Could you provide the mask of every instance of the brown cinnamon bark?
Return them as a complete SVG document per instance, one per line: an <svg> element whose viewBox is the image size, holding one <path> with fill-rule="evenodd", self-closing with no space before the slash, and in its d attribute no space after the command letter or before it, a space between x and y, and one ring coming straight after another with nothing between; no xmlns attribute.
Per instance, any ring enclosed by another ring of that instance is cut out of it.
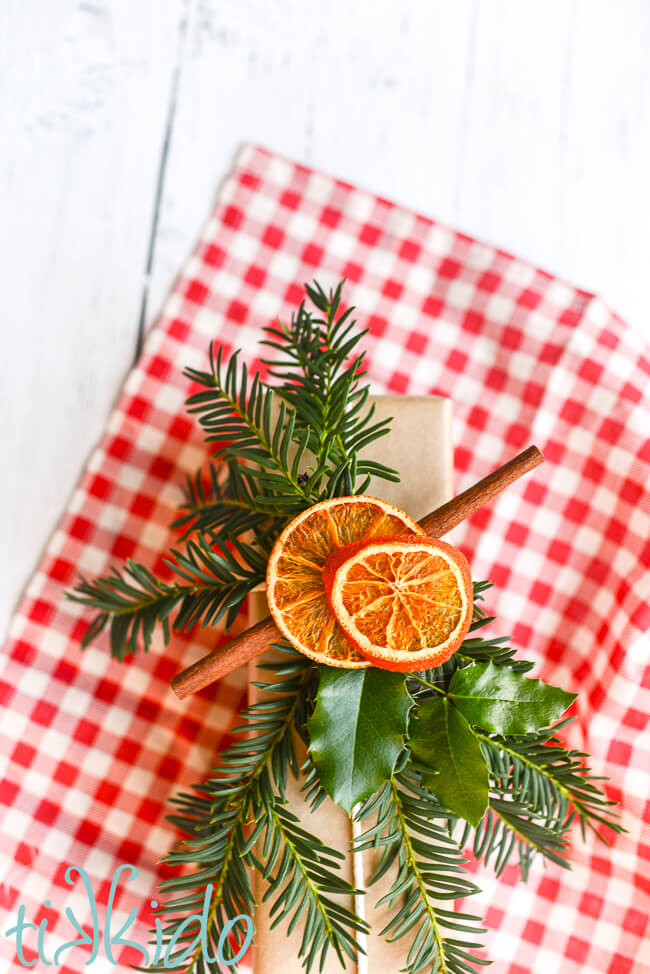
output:
<svg viewBox="0 0 650 974"><path fill-rule="evenodd" d="M251 660L266 650L273 642L281 639L282 635L269 615L259 622L193 664L172 679L172 687L180 699L194 693Z"/></svg>
<svg viewBox="0 0 650 974"><path fill-rule="evenodd" d="M512 459L419 521L420 525L430 537L441 537L470 516L513 482L542 463L545 457L536 446L530 446Z"/></svg>

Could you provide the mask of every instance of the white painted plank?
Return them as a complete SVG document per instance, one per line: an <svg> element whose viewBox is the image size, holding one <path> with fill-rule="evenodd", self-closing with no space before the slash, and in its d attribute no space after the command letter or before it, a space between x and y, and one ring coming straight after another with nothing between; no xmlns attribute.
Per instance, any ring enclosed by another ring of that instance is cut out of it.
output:
<svg viewBox="0 0 650 974"><path fill-rule="evenodd" d="M495 16L495 5L478 4L466 98L462 157L459 167L454 218L463 227L523 256L544 255L543 263L550 263L561 246L563 255L567 242L566 199L572 189L566 182L567 166L568 88L573 39L571 4L551 1L545 4L508 2L498 4L499 16Z"/></svg>
<svg viewBox="0 0 650 974"><path fill-rule="evenodd" d="M650 160L650 5L641 0L612 3L608 0L527 0L503 0L499 3L478 3L473 58L455 222L469 232L494 242L601 296L650 339L650 319L646 269L650 263L650 187L647 176Z"/></svg>
<svg viewBox="0 0 650 974"><path fill-rule="evenodd" d="M184 65L156 252L150 312L154 314L207 216L208 206L240 143L250 140L447 219L451 217L459 160L465 69L470 33L471 0L425 3L420 0L363 0L331 0L326 4L303 3L298 0L241 0L235 5L203 0L190 17L187 58Z"/></svg>
<svg viewBox="0 0 650 974"><path fill-rule="evenodd" d="M650 256L650 5L644 0L628 0L624 3L578 1L575 25L575 36L568 95L570 111L567 133L567 178L573 192L567 197L566 222L571 229L572 251L561 256L574 278L599 282L601 292L650 339L650 301L648 295L648 272Z"/></svg>
<svg viewBox="0 0 650 974"><path fill-rule="evenodd" d="M650 6L642 0L614 4L609 0L469 0L393 3L388 0L332 0L324 6L289 0L241 0L237 5L204 0L193 8L155 263L150 320L198 233L217 184L241 141L252 140L362 185L526 257L557 274L603 296L643 331L649 320L643 268L648 265L650 209L646 171L650 162Z"/></svg>
<svg viewBox="0 0 650 974"><path fill-rule="evenodd" d="M9 613L77 479L84 460L103 430L107 414L134 353L156 181L182 9L181 0L157 0L134 4L128 1L75 3L14 3L6 10L6 49L2 67L2 137L0 180L3 249L0 272L3 281L0 334L4 353L0 401L4 474L0 482L0 634L4 631Z"/></svg>

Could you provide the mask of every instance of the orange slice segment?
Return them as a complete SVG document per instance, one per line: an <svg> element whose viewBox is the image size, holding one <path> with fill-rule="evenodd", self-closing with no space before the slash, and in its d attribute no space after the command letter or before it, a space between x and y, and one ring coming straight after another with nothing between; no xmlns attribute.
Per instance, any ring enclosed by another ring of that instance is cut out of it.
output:
<svg viewBox="0 0 650 974"><path fill-rule="evenodd" d="M379 499L361 495L325 500L311 507L294 519L277 539L268 562L267 577L267 599L272 617L282 633L297 649L316 661L339 667L354 668L366 667L371 664L348 640L338 624L328 601L323 578L323 569L329 558L340 549L355 542L389 534L424 535L420 526L401 510Z"/></svg>
<svg viewBox="0 0 650 974"><path fill-rule="evenodd" d="M354 545L337 553L326 566L325 579L331 607L343 632L360 654L378 667L399 671L419 671L439 665L449 659L461 644L470 626L473 612L473 591L468 561L457 548L441 540L416 536L381 538Z"/></svg>

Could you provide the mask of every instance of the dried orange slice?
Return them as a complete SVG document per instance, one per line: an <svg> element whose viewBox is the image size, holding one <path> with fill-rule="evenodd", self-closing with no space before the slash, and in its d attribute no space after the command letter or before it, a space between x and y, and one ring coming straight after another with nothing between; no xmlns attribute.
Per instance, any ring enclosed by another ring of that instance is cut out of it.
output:
<svg viewBox="0 0 650 974"><path fill-rule="evenodd" d="M399 671L419 671L442 664L458 649L470 626L473 612L473 589L468 561L457 548L441 540L413 535L398 537L386 537L351 545L331 558L325 570L325 582L331 607L345 635L361 654L378 667Z"/></svg>
<svg viewBox="0 0 650 974"><path fill-rule="evenodd" d="M424 535L423 529L404 512L385 501L363 495L325 500L312 506L293 520L277 539L269 559L267 573L267 599L270 611L278 628L295 647L314 660L334 666L353 668L368 667L369 663L348 640L339 626L329 604L323 580L323 569L329 557L341 548L359 541L387 535Z"/></svg>

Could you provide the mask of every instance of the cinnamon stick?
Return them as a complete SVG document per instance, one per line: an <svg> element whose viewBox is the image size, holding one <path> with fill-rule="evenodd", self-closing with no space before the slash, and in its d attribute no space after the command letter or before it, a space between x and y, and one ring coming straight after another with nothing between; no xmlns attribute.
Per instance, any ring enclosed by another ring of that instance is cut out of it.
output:
<svg viewBox="0 0 650 974"><path fill-rule="evenodd" d="M470 516L513 482L542 463L545 457L536 446L531 446L457 496L420 520L419 524L430 537L441 537Z"/></svg>
<svg viewBox="0 0 650 974"><path fill-rule="evenodd" d="M173 678L171 684L176 695L182 699L219 679L238 667L245 664L268 648L274 641L282 639L282 635L270 615L236 637L196 662ZM531 446L439 508L422 518L419 524L430 537L441 537L471 515L513 482L543 462L544 457L537 447Z"/></svg>
<svg viewBox="0 0 650 974"><path fill-rule="evenodd" d="M275 641L279 641L283 636L269 615L259 622L219 647L172 678L171 685L178 697L182 699L215 681L264 652Z"/></svg>

